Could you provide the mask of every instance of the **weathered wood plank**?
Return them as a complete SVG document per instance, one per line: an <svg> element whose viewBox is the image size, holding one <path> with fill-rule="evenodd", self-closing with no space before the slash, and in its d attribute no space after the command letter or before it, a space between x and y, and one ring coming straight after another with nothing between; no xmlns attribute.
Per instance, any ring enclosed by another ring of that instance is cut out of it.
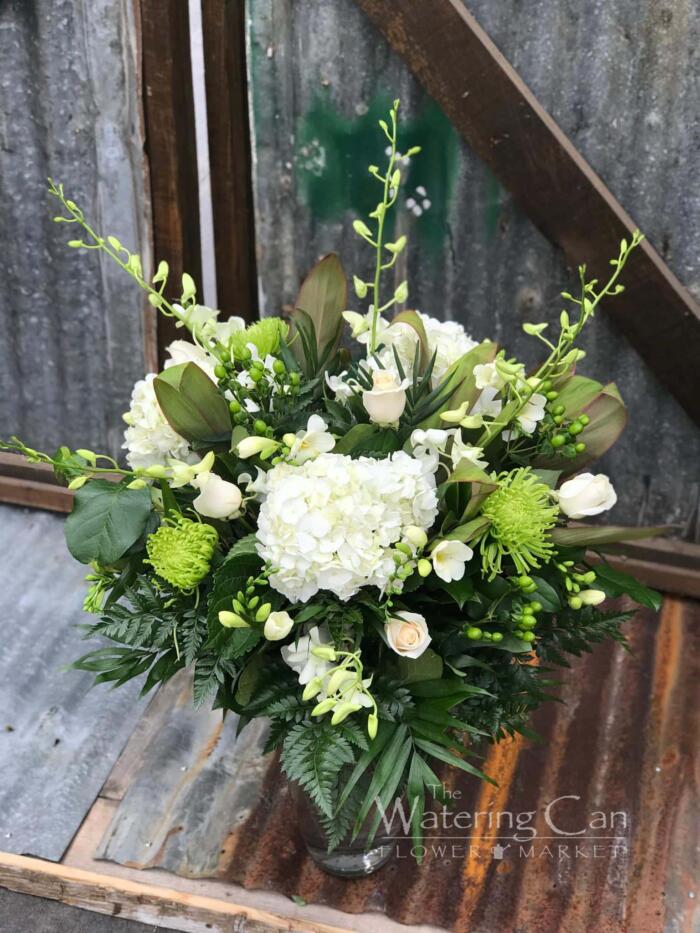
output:
<svg viewBox="0 0 700 933"><path fill-rule="evenodd" d="M0 437L16 434L37 447L54 450L61 443L118 453L122 440L121 413L126 409L134 381L142 376L150 341L139 290L130 288L121 270L110 262L67 248L68 229L51 221L58 207L45 191L48 175L64 183L66 191L94 221L142 253L146 265L150 264L149 213L145 189L137 32L131 4L99 0L88 4L74 0L9 0L0 5L0 201L0 245L4 281L0 296Z"/></svg>
<svg viewBox="0 0 700 933"><path fill-rule="evenodd" d="M189 272L201 288L201 256L195 123L190 48L188 4L179 0L140 0L144 96L145 142L149 163L155 261L166 260L170 266L170 281L167 291L168 297L179 297L182 272ZM158 319L158 342L161 358L168 343L182 335L173 321L160 315Z"/></svg>
<svg viewBox="0 0 700 933"><path fill-rule="evenodd" d="M65 550L62 519L45 513L4 506L0 508L0 608L6 631L0 645L0 845L5 851L35 854L53 860L60 859L93 802L145 705L138 697L138 682L115 692L105 689L90 690L92 676L86 672L64 672L64 666L89 649L74 626L87 620L81 610L85 569L71 558Z"/></svg>
<svg viewBox="0 0 700 933"><path fill-rule="evenodd" d="M367 277L372 257L351 230L352 217L373 207L375 192L365 166L384 157L375 122L393 97L401 98L403 144L423 144L423 151L404 172L407 186L399 205L398 227L410 237L405 263L411 290L410 305L436 317L459 320L476 339L491 337L532 366L538 358L537 346L519 330L523 320L545 320L556 328L561 304L558 292L575 286L576 272L566 268L561 253L535 227L479 157L464 142L354 0L255 0L248 9L258 268L264 311L272 314L293 301L303 274L318 257L332 249L338 251L348 272ZM603 5L559 5L554 12L549 0L469 0L468 6L565 132L634 218L681 281L700 298L700 190L696 171L700 142L692 127L700 105L700 86L693 79L700 28L700 6L663 7L651 0ZM612 476L620 498L609 520L625 524L678 522L689 539L700 539L698 518L700 433L615 327L604 308L583 338L587 355L579 370L602 381L615 380L629 409L629 426L618 444L594 467ZM405 203L409 197L422 204L417 188L424 185L431 206L418 217ZM626 280L636 275L633 260Z"/></svg>
<svg viewBox="0 0 700 933"><path fill-rule="evenodd" d="M257 317L257 292L254 225L245 41L245 0L202 0L202 24L209 141L209 147L218 305L224 316L239 315L250 322Z"/></svg>

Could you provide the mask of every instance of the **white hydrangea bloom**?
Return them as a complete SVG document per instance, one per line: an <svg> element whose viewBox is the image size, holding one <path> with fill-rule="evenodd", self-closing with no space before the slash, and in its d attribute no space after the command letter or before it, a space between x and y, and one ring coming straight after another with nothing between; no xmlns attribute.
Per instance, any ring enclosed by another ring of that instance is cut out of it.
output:
<svg viewBox="0 0 700 933"><path fill-rule="evenodd" d="M190 449L186 440L176 433L167 422L158 404L153 383L156 374L151 373L136 383L132 392L130 409L123 417L128 426L125 432L123 448L127 450L126 461L132 469L145 468L155 465L165 465L170 457L192 463L200 459Z"/></svg>
<svg viewBox="0 0 700 933"><path fill-rule="evenodd" d="M299 466L281 462L267 473L265 496L258 519L258 553L276 569L270 578L271 585L293 602L305 602L320 590L328 590L347 601L363 586L385 587L395 567L390 548L401 538L404 528L412 524L428 530L438 513L434 474L426 472L420 461L400 450L387 459L357 458L327 452Z"/></svg>

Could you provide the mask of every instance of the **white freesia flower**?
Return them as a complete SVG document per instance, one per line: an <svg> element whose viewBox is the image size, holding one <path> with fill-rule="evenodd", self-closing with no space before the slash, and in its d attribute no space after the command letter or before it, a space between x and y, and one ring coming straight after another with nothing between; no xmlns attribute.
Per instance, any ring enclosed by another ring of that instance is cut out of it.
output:
<svg viewBox="0 0 700 933"><path fill-rule="evenodd" d="M599 606L607 597L605 592L601 590L591 589L587 589L578 593L578 597L584 605L593 606Z"/></svg>
<svg viewBox="0 0 700 933"><path fill-rule="evenodd" d="M425 618L421 614L405 611L400 611L385 625L385 632L389 646L400 656L416 659L426 650L431 641Z"/></svg>
<svg viewBox="0 0 700 933"><path fill-rule="evenodd" d="M473 550L463 543L456 540L443 540L433 548L430 555L434 571L439 578L446 582L450 582L462 579L465 571L465 565L473 556Z"/></svg>
<svg viewBox="0 0 700 933"><path fill-rule="evenodd" d="M270 438L257 436L248 436L240 441L236 446L236 450L240 459L246 459L260 454L266 457L279 446L277 442Z"/></svg>
<svg viewBox="0 0 700 933"><path fill-rule="evenodd" d="M434 475L425 472L421 463L400 450L384 460L362 457L354 459L344 455L324 453L300 466L284 463L277 464L266 474L267 490L258 518L258 554L276 569L270 577L271 585L293 602L307 602L318 590L330 590L345 602L363 586L386 588L395 570L391 547L401 539L405 528L412 524L427 530L438 515Z"/></svg>
<svg viewBox="0 0 700 933"><path fill-rule="evenodd" d="M324 678L333 665L328 661L317 657L310 652L313 648L323 644L331 644L330 632L325 624L320 626L309 627L305 634L299 637L296 642L281 648L281 654L285 663L297 673L300 685L305 685L315 677Z"/></svg>
<svg viewBox="0 0 700 933"><path fill-rule="evenodd" d="M413 456L420 460L427 472L435 472L439 463L440 454L444 452L450 435L447 430L430 428L426 430L422 429L415 429L410 436L410 443L413 450Z"/></svg>
<svg viewBox="0 0 700 933"><path fill-rule="evenodd" d="M328 432L326 423L321 416L314 414L309 417L306 430L297 431L296 438L291 447L289 458L298 465L302 465L309 460L314 459L323 453L327 453L332 450L335 445L335 438Z"/></svg>
<svg viewBox="0 0 700 933"><path fill-rule="evenodd" d="M499 391L504 387L505 383L503 376L499 373L495 364L491 363L479 364L474 367L475 384L477 389L493 388Z"/></svg>
<svg viewBox="0 0 700 933"><path fill-rule="evenodd" d="M246 484L246 492L248 496L252 495L257 498L263 498L267 488L266 477L267 473L259 468L261 467L256 467L256 476L254 480L249 473L241 473L238 478L238 482Z"/></svg>
<svg viewBox="0 0 700 933"><path fill-rule="evenodd" d="M199 495L194 499L192 504L198 513L206 517L223 520L235 517L239 513L242 501L242 494L238 486L225 480L213 472L203 472L196 476L190 483L200 490Z"/></svg>
<svg viewBox="0 0 700 933"><path fill-rule="evenodd" d="M564 482L558 491L557 496L561 511L570 518L575 520L599 514L613 507L618 499L613 486L608 477L604 474L595 475L585 472Z"/></svg>
<svg viewBox="0 0 700 933"><path fill-rule="evenodd" d="M406 388L408 384L408 380L400 381L394 373L381 369L376 369L373 373L373 388L362 392L363 404L372 422L382 425L391 424L397 422L406 407Z"/></svg>
<svg viewBox="0 0 700 933"><path fill-rule="evenodd" d="M132 392L130 409L123 417L128 426L125 430L123 448L127 450L126 460L131 469L144 469L158 465L165 466L169 457L195 464L199 458L190 449L187 441L175 432L170 426L161 410L156 397L153 384L156 374L150 373L142 380L137 381Z"/></svg>
<svg viewBox="0 0 700 933"><path fill-rule="evenodd" d="M547 400L544 395L537 393L533 393L528 400L518 415L517 420L522 431L526 434L531 435L535 430L537 423L544 418Z"/></svg>
<svg viewBox="0 0 700 933"><path fill-rule="evenodd" d="M263 633L265 638L270 641L276 641L284 639L290 632L294 624L293 620L287 611L274 611L269 614L264 626Z"/></svg>

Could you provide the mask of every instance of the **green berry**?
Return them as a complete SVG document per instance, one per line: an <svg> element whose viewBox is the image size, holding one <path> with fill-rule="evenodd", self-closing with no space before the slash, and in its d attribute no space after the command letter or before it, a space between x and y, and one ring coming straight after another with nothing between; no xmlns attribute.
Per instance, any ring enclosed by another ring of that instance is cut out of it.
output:
<svg viewBox="0 0 700 933"><path fill-rule="evenodd" d="M240 411L234 414L233 419L235 424L240 425L245 423L247 419L246 412Z"/></svg>
<svg viewBox="0 0 700 933"><path fill-rule="evenodd" d="M300 376L298 372L292 371L290 374L290 381L293 386L298 386L300 382Z"/></svg>
<svg viewBox="0 0 700 933"><path fill-rule="evenodd" d="M245 346L239 350L238 354L238 358L242 361L246 361L251 358L251 353L250 349L246 346Z"/></svg>
<svg viewBox="0 0 700 933"><path fill-rule="evenodd" d="M589 585L595 582L597 577L595 572L591 570L583 575L583 582Z"/></svg>
<svg viewBox="0 0 700 933"><path fill-rule="evenodd" d="M541 382L537 387L539 391L546 393L552 389L552 382L549 378Z"/></svg>
<svg viewBox="0 0 700 933"><path fill-rule="evenodd" d="M489 631L485 631L482 636L484 640L492 640L492 635Z"/></svg>
<svg viewBox="0 0 700 933"><path fill-rule="evenodd" d="M568 433L573 436L580 434L583 430L583 425L577 420L570 425L568 429Z"/></svg>
<svg viewBox="0 0 700 933"><path fill-rule="evenodd" d="M219 356L222 362L228 362L231 358L231 354L228 348L220 345L218 352L219 352Z"/></svg>
<svg viewBox="0 0 700 933"><path fill-rule="evenodd" d="M558 416L564 415L565 411L566 410L564 405L560 404L553 409L553 413Z"/></svg>
<svg viewBox="0 0 700 933"><path fill-rule="evenodd" d="M476 626L472 626L467 629L466 635L468 639L473 640L478 640L482 638L482 630Z"/></svg>
<svg viewBox="0 0 700 933"><path fill-rule="evenodd" d="M273 363L273 371L279 375L283 375L286 371L286 367L284 363L281 359L276 359Z"/></svg>
<svg viewBox="0 0 700 933"><path fill-rule="evenodd" d="M535 628L537 624L537 619L533 616L528 616L523 619L520 623L521 629L527 630Z"/></svg>
<svg viewBox="0 0 700 933"><path fill-rule="evenodd" d="M492 633L492 642L497 643L501 642L503 639L503 634L499 632L496 632Z"/></svg>
<svg viewBox="0 0 700 933"><path fill-rule="evenodd" d="M575 446L575 451L578 453L583 453L586 449L586 444L583 442L578 442Z"/></svg>
<svg viewBox="0 0 700 933"><path fill-rule="evenodd" d="M537 589L537 584L533 583L524 589L524 593L529 594L535 592Z"/></svg>
<svg viewBox="0 0 700 933"><path fill-rule="evenodd" d="M586 414L583 414L579 415L577 420L584 426L587 426L590 422L590 417Z"/></svg>
<svg viewBox="0 0 700 933"><path fill-rule="evenodd" d="M537 613L542 611L542 605L539 601L531 601L528 605L529 610L533 613Z"/></svg>
<svg viewBox="0 0 700 933"><path fill-rule="evenodd" d="M531 586L533 582L532 578L526 575L521 575L517 581L520 588L525 588Z"/></svg>
<svg viewBox="0 0 700 933"><path fill-rule="evenodd" d="M253 425L253 429L255 433L262 436L266 434L268 426L264 420L260 419L256 419Z"/></svg>
<svg viewBox="0 0 700 933"><path fill-rule="evenodd" d="M564 416L562 415L555 415L552 420L556 425L560 425L562 424L564 420Z"/></svg>
<svg viewBox="0 0 700 933"><path fill-rule="evenodd" d="M261 381L263 377L263 371L252 367L249 371L249 375L252 381L257 383Z"/></svg>
<svg viewBox="0 0 700 933"><path fill-rule="evenodd" d="M562 434L557 434L552 437L551 441L552 447L557 448L562 447L566 443L566 439Z"/></svg>
<svg viewBox="0 0 700 933"><path fill-rule="evenodd" d="M217 363L214 369L214 372L217 378L218 379L222 379L226 377L227 373L226 369L224 365L220 363Z"/></svg>
<svg viewBox="0 0 700 933"><path fill-rule="evenodd" d="M229 402L229 409L231 413L235 415L240 412L242 408L239 402L235 398Z"/></svg>
<svg viewBox="0 0 700 933"><path fill-rule="evenodd" d="M546 397L548 401L554 401L557 397L558 399L559 394L557 391L550 391L546 393Z"/></svg>
<svg viewBox="0 0 700 933"><path fill-rule="evenodd" d="M536 637L534 632L530 631L522 632L522 640L530 643L534 641Z"/></svg>

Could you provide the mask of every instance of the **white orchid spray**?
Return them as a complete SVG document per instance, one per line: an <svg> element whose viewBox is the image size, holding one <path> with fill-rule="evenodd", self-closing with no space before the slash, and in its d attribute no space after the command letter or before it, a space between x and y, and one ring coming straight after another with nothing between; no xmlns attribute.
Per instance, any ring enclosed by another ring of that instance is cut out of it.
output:
<svg viewBox="0 0 700 933"><path fill-rule="evenodd" d="M624 405L614 384L602 385L575 371L584 356L576 341L603 299L619 294L621 273L641 236L621 242L608 282L589 280L582 266L577 296L566 293L556 336L544 324L526 324L523 329L544 347L544 360L531 371L488 338L477 342L457 323L404 307L410 292L396 261L409 248L406 235L390 235L400 187L420 148L398 149L398 100L379 126L388 143L386 167L370 166L368 183L380 186L376 207L352 226L373 254L373 274L351 277L359 308L349 307L347 279L337 255L328 255L310 271L289 318L267 317L251 325L201 305L191 276L183 275L178 301L166 299L170 269L161 261L152 277L119 239L96 232L58 184L49 189L62 207L57 221L78 232L70 246L107 255L145 291L153 308L173 319L184 333L169 348L164 369L137 382L125 420L126 466L89 450L62 448L52 457L13 439L2 446L51 465L76 493L65 536L72 555L90 566L87 608L98 617L89 633L116 642L116 650L90 652L75 664L114 684L142 675L148 690L187 666L194 669L194 701L236 710L243 722L266 715L286 774L308 791L333 846L363 825L376 803L406 794L421 813L437 761L480 774L464 757L463 736L495 738L527 728L528 713L542 698L542 670L608 636L617 639L628 614L604 605L607 597L627 593L646 606L658 606L656 593L587 554L642 531L575 524L612 508L617 496L609 477L584 470L615 441L625 422Z"/></svg>

